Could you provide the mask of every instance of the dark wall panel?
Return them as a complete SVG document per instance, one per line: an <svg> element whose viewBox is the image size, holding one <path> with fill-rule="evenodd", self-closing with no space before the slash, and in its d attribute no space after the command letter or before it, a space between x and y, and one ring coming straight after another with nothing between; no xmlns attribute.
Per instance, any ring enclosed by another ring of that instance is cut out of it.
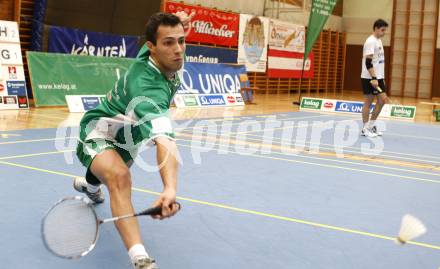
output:
<svg viewBox="0 0 440 269"><path fill-rule="evenodd" d="M353 91L357 91L362 92L361 84L360 80L361 70L361 64L363 49L363 45L351 45L347 44L346 49L346 60L345 71L344 86L344 90ZM389 78L390 70L390 47L386 46L384 47L385 55L385 75L386 79Z"/></svg>
<svg viewBox="0 0 440 269"><path fill-rule="evenodd" d="M435 61L434 72L433 88L432 95L434 97L439 97L440 99L440 49L436 49Z"/></svg>
<svg viewBox="0 0 440 269"><path fill-rule="evenodd" d="M14 0L0 0L0 20L4 20L11 21L14 19Z"/></svg>
<svg viewBox="0 0 440 269"><path fill-rule="evenodd" d="M111 33L123 35L143 35L145 24L150 16L155 13L160 11L161 0L78 0L74 1L68 0L48 0L45 22L48 25L55 25L81 29L91 31Z"/></svg>

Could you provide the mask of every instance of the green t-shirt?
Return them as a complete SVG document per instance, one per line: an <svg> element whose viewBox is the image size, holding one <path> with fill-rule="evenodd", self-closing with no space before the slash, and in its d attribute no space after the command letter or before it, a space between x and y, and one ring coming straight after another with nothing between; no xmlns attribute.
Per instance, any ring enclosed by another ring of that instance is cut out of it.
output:
<svg viewBox="0 0 440 269"><path fill-rule="evenodd" d="M173 97L180 85L180 80L177 74L171 79L167 79L158 68L150 56L147 46L145 44L139 52L135 62L129 68L125 75L115 82L114 88L107 93L107 98L96 108L87 112L82 119L80 125L80 139L83 143L89 140L103 139L114 142L122 148L129 150L137 148L140 144L146 140L150 140L158 136L167 136L174 139L174 134L168 112Z"/></svg>

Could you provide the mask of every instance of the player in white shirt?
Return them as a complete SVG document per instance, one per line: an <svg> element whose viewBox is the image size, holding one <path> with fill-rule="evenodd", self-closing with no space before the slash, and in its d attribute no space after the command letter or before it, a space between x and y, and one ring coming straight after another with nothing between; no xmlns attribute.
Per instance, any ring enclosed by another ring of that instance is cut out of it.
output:
<svg viewBox="0 0 440 269"><path fill-rule="evenodd" d="M388 27L388 23L381 19L375 21L373 28L373 34L369 36L364 44L363 49L361 80L363 91L365 97L362 114L363 123L362 136L375 137L383 134L377 130L375 122L388 98L386 94L385 79L385 58L384 51L381 39L385 34ZM377 99L375 108L370 117L370 107L376 95Z"/></svg>

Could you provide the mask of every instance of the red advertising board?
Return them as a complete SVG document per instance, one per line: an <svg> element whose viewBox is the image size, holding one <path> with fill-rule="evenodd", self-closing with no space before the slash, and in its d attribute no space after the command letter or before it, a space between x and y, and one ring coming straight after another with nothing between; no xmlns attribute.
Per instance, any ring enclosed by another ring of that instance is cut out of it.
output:
<svg viewBox="0 0 440 269"><path fill-rule="evenodd" d="M268 71L267 73L268 77L285 78L299 78L301 77L303 62L303 53L284 51L269 49L268 54ZM310 53L304 67L303 78L313 78L314 72L313 73L314 64L313 60L314 56L313 53Z"/></svg>
<svg viewBox="0 0 440 269"><path fill-rule="evenodd" d="M184 11L189 14L195 11L195 15L192 20L191 25L192 27L186 39L187 42L197 42L236 47L238 45L239 23L239 14L225 12L198 6L187 5L168 1L165 4L165 12L174 13L180 11Z"/></svg>

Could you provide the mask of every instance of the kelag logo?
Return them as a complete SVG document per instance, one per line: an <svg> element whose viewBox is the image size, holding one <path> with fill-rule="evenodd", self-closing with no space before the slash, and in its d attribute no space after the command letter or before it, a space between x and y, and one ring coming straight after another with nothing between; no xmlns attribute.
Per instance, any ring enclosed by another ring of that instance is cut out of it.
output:
<svg viewBox="0 0 440 269"><path fill-rule="evenodd" d="M319 99L303 98L301 104L301 108L311 109L320 110L322 106L322 103L323 101Z"/></svg>
<svg viewBox="0 0 440 269"><path fill-rule="evenodd" d="M358 113L362 113L363 103L359 102L342 102L338 101L336 104L336 106L335 111L342 112ZM370 112L375 109L373 104L370 108Z"/></svg>
<svg viewBox="0 0 440 269"><path fill-rule="evenodd" d="M415 114L415 109L414 107L404 106L393 106L391 112L391 116L394 117L409 118L413 118Z"/></svg>
<svg viewBox="0 0 440 269"><path fill-rule="evenodd" d="M206 106L221 105L225 105L225 101L222 95L207 95L205 96L199 96L199 99L202 106Z"/></svg>
<svg viewBox="0 0 440 269"><path fill-rule="evenodd" d="M193 96L183 96L183 100L185 105L188 106L197 106L198 104L196 98Z"/></svg>

